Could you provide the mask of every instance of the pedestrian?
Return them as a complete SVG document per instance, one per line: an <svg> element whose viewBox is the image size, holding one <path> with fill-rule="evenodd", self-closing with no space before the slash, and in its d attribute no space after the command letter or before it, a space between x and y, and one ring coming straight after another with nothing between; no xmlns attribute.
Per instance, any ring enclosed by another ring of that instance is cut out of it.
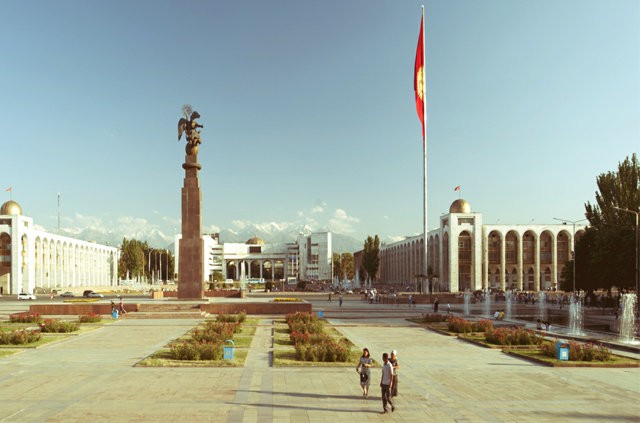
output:
<svg viewBox="0 0 640 423"><path fill-rule="evenodd" d="M388 403L391 407L392 413L395 409L393 401L390 395L390 389L393 385L393 367L389 361L387 353L383 353L382 360L383 360L381 382L380 384L382 396L383 414L388 412L387 405Z"/></svg>
<svg viewBox="0 0 640 423"><path fill-rule="evenodd" d="M397 352L396 350L392 350L390 354L390 356L389 360L393 368L393 385L391 391L391 396L395 398L398 394L398 375L399 363L397 357Z"/></svg>
<svg viewBox="0 0 640 423"><path fill-rule="evenodd" d="M447 305L447 314L450 314L451 312L451 306L449 302Z"/></svg>
<svg viewBox="0 0 640 423"><path fill-rule="evenodd" d="M342 307L343 300L343 296L341 292L339 295L339 306Z"/></svg>
<svg viewBox="0 0 640 423"><path fill-rule="evenodd" d="M119 311L121 314L125 314L127 313L125 309L124 308L123 301L122 297L120 297L119 306Z"/></svg>
<svg viewBox="0 0 640 423"><path fill-rule="evenodd" d="M436 297L433 305L433 309L434 313L438 313L439 301L437 297Z"/></svg>
<svg viewBox="0 0 640 423"><path fill-rule="evenodd" d="M413 298L412 294L409 294L408 299L408 306L411 307L413 302Z"/></svg>
<svg viewBox="0 0 640 423"><path fill-rule="evenodd" d="M368 349L364 347L362 356L360 358L359 363L356 369L360 376L360 385L363 391L363 397L368 399L368 393L370 385L370 369L373 363Z"/></svg>

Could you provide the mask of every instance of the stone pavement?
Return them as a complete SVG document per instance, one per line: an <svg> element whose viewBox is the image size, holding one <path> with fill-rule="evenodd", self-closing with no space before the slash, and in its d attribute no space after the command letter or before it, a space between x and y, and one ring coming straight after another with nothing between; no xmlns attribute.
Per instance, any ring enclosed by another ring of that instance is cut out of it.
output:
<svg viewBox="0 0 640 423"><path fill-rule="evenodd" d="M194 319L123 320L60 342L0 359L0 422L158 422L173 421L196 422L425 422L540 422L595 421L640 422L640 369L565 369L541 367L506 355L498 351L479 347L417 327L400 318L372 319L339 319L340 312L332 309L330 321L358 346L369 348L374 358L379 361L382 353L393 348L399 350L400 372L399 396L395 413L382 415L378 384L381 370L374 368L370 398L363 401L354 364L353 368L272 368L273 318L262 318L244 368L140 368L133 365L171 340L181 335L200 320Z"/></svg>

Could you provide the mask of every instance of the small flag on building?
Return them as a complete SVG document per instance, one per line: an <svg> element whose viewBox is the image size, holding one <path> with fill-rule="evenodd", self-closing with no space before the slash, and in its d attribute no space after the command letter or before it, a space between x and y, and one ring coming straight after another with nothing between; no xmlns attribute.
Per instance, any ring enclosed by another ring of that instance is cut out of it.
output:
<svg viewBox="0 0 640 423"><path fill-rule="evenodd" d="M11 191L12 191L12 187L9 187L4 190L8 192Z"/></svg>
<svg viewBox="0 0 640 423"><path fill-rule="evenodd" d="M454 190L455 191L460 191L461 190L461 186L456 186Z"/></svg>

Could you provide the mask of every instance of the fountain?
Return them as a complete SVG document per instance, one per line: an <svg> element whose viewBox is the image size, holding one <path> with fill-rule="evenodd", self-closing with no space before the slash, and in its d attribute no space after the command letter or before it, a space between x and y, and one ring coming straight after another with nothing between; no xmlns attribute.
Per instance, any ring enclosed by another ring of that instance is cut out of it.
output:
<svg viewBox="0 0 640 423"><path fill-rule="evenodd" d="M538 317L542 322L547 321L547 308L546 293L543 291L539 291L538 294Z"/></svg>
<svg viewBox="0 0 640 423"><path fill-rule="evenodd" d="M583 328L583 293L581 292L579 293L572 293L570 298L569 311L569 334L576 335L584 335Z"/></svg>
<svg viewBox="0 0 640 423"><path fill-rule="evenodd" d="M640 344L640 342L634 338L635 332L636 307L637 297L636 293L627 293L622 295L621 300L621 315L619 325L619 341L628 344Z"/></svg>
<svg viewBox="0 0 640 423"><path fill-rule="evenodd" d="M470 315L470 300L471 294L470 290L466 289L464 293L464 314L466 315Z"/></svg>
<svg viewBox="0 0 640 423"><path fill-rule="evenodd" d="M505 316L507 319L511 318L512 295L512 291L509 290L505 292L506 301L505 310Z"/></svg>
<svg viewBox="0 0 640 423"><path fill-rule="evenodd" d="M484 316L491 316L491 294L489 290L487 290L484 297L483 312Z"/></svg>

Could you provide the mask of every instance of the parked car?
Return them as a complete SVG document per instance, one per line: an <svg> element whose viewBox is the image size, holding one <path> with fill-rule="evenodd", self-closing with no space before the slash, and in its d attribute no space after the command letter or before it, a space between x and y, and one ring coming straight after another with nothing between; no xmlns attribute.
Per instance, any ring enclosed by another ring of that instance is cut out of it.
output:
<svg viewBox="0 0 640 423"><path fill-rule="evenodd" d="M36 296L34 294L26 293L19 293L17 297L18 300L36 300Z"/></svg>
<svg viewBox="0 0 640 423"><path fill-rule="evenodd" d="M74 297L74 293L70 291L66 291L66 292L61 293L60 296L63 297Z"/></svg>
<svg viewBox="0 0 640 423"><path fill-rule="evenodd" d="M89 293L87 297L90 298L102 298L104 297L103 294L97 293L93 291Z"/></svg>

